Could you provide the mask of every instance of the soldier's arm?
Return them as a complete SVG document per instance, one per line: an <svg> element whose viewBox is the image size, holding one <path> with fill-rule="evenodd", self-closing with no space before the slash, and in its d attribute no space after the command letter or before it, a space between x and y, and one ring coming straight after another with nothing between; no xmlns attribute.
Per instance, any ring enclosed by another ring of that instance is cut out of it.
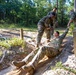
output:
<svg viewBox="0 0 76 75"><path fill-rule="evenodd" d="M75 18L75 13L74 12L70 15L70 19L67 26L71 26L70 25L73 21Z"/></svg>
<svg viewBox="0 0 76 75"><path fill-rule="evenodd" d="M65 31L60 37L61 40L63 40L67 34L69 30L69 26Z"/></svg>
<svg viewBox="0 0 76 75"><path fill-rule="evenodd" d="M55 13L55 17L54 22L58 21L57 20L57 13Z"/></svg>
<svg viewBox="0 0 76 75"><path fill-rule="evenodd" d="M51 14L51 10L50 13L49 11L47 15L50 15Z"/></svg>
<svg viewBox="0 0 76 75"><path fill-rule="evenodd" d="M73 21L73 19L70 19L67 26L71 26L70 25Z"/></svg>
<svg viewBox="0 0 76 75"><path fill-rule="evenodd" d="M49 16L45 21L45 26L46 28L50 28L49 23L50 25L49 20Z"/></svg>

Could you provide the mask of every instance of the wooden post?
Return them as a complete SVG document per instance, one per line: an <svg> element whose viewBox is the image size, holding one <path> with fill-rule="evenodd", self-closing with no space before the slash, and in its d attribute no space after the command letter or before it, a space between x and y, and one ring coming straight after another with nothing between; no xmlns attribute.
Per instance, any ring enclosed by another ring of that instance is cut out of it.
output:
<svg viewBox="0 0 76 75"><path fill-rule="evenodd" d="M76 27L73 31L73 36L74 48L74 53L76 57ZM76 0L74 0L74 10L76 13Z"/></svg>
<svg viewBox="0 0 76 75"><path fill-rule="evenodd" d="M23 41L23 29L21 27L20 32L20 37Z"/></svg>
<svg viewBox="0 0 76 75"><path fill-rule="evenodd" d="M74 48L74 53L76 57L76 29L74 29L73 32L73 36Z"/></svg>
<svg viewBox="0 0 76 75"><path fill-rule="evenodd" d="M76 13L76 0L74 0L74 10Z"/></svg>

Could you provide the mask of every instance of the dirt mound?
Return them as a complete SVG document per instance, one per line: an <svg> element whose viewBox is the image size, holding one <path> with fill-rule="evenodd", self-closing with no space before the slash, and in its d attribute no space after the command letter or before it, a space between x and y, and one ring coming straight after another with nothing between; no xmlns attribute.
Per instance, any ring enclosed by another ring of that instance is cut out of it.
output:
<svg viewBox="0 0 76 75"><path fill-rule="evenodd" d="M26 56L32 51L33 51L35 47L32 45L26 42L25 44L25 48L24 49L21 47L20 46L12 47L11 48L6 50L5 47L3 51L7 50L6 51L3 61L0 63L0 70L2 70L10 66L11 62L17 60L15 61L20 61L21 60ZM0 49L3 49L3 47L0 47ZM3 55L4 55L4 54L3 53ZM2 57L1 56L1 58L2 58ZM0 60L1 60L1 59L0 58Z"/></svg>

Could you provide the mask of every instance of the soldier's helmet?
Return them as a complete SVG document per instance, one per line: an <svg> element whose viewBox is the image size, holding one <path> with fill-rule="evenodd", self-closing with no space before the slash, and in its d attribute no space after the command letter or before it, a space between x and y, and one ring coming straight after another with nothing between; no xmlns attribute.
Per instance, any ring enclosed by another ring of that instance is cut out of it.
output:
<svg viewBox="0 0 76 75"><path fill-rule="evenodd" d="M56 15L56 13L55 12L51 12L51 14L47 15L49 18L57 16Z"/></svg>
<svg viewBox="0 0 76 75"><path fill-rule="evenodd" d="M55 12L51 12L50 17L55 16L56 16L56 13Z"/></svg>
<svg viewBox="0 0 76 75"><path fill-rule="evenodd" d="M72 9L69 14L71 16L73 13L74 15L74 10Z"/></svg>

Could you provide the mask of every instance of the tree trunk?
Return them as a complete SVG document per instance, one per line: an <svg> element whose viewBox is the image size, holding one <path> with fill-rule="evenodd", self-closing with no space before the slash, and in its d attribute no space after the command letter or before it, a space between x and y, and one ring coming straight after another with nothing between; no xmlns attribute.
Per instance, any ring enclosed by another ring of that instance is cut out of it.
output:
<svg viewBox="0 0 76 75"><path fill-rule="evenodd" d="M58 19L58 0L57 1L57 21Z"/></svg>

